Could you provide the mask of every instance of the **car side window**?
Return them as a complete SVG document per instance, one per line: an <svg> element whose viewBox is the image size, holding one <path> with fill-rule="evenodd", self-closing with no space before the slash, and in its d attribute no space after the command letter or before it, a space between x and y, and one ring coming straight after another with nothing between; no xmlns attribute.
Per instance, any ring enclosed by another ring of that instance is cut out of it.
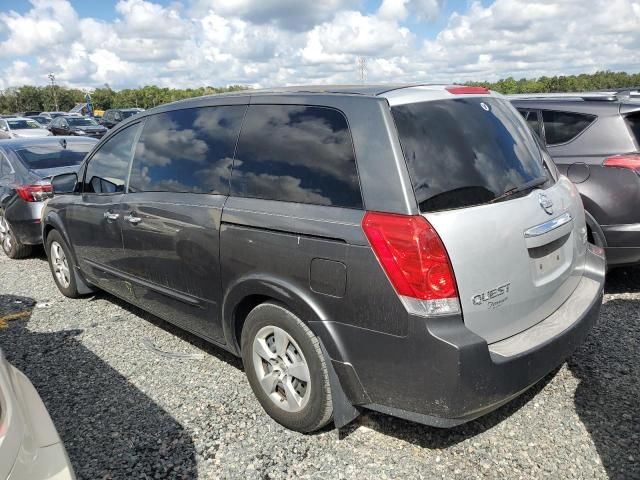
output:
<svg viewBox="0 0 640 480"><path fill-rule="evenodd" d="M152 115L146 118L142 134L136 147L129 184L129 192L168 192L228 194L233 155L242 119L246 109L245 105L190 108Z"/></svg>
<svg viewBox="0 0 640 480"><path fill-rule="evenodd" d="M248 109L241 131L234 163L231 184L231 195L303 203L358 208L363 206L350 130L345 117L340 111L325 107L286 105L252 105Z"/></svg>
<svg viewBox="0 0 640 480"><path fill-rule="evenodd" d="M532 130L541 138L541 128L538 116L538 112L535 110L519 110Z"/></svg>
<svg viewBox="0 0 640 480"><path fill-rule="evenodd" d="M555 145L569 142L576 137L590 125L596 118L596 116L571 112L563 112L559 111L543 110L542 115L545 133L545 137L547 145Z"/></svg>
<svg viewBox="0 0 640 480"><path fill-rule="evenodd" d="M109 194L125 192L125 186L133 151L133 147L141 126L139 122L120 131L106 141L89 159L84 179L83 193Z"/></svg>

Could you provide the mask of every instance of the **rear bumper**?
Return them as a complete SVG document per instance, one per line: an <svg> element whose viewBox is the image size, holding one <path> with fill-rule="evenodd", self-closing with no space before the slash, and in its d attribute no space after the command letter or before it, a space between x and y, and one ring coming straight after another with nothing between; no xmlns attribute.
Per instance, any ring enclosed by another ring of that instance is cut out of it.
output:
<svg viewBox="0 0 640 480"><path fill-rule="evenodd" d="M607 243L606 251L608 265L613 266L617 266L630 265L640 263L640 224L624 224L620 225L605 225L601 226L603 232Z"/></svg>
<svg viewBox="0 0 640 480"><path fill-rule="evenodd" d="M5 214L8 221L14 234L20 243L27 245L37 245L42 243L42 235L41 214L44 206L44 202L26 202L18 199L7 207Z"/></svg>
<svg viewBox="0 0 640 480"><path fill-rule="evenodd" d="M360 406L437 427L450 427L469 421L495 409L522 393L560 365L583 341L598 318L602 300L605 272L605 260L589 252L584 277L570 298L552 315L538 324L508 339L488 345L486 341L466 328L460 317L434 319L412 318L413 328L408 337L394 337L360 331L357 346L347 339L345 343L358 349L349 363L333 362L337 373L353 368L353 374L361 383L367 401ZM349 386L344 390L348 395L353 396Z"/></svg>

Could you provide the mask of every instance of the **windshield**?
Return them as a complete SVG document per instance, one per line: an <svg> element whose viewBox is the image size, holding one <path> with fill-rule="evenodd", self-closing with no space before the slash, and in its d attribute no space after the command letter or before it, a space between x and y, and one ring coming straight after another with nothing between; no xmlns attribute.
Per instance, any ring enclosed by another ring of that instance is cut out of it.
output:
<svg viewBox="0 0 640 480"><path fill-rule="evenodd" d="M395 106L392 111L418 203L422 212L427 212L472 206L487 203L504 196L505 192L524 191L523 185L536 185L546 174L542 164L541 153L526 123L508 101L486 97L471 97L457 99L417 103Z"/></svg>
<svg viewBox="0 0 640 480"><path fill-rule="evenodd" d="M72 126L98 126L97 122L92 119L88 118L78 117L67 117L66 119L69 125Z"/></svg>
<svg viewBox="0 0 640 480"><path fill-rule="evenodd" d="M9 127L13 130L24 129L37 129L43 127L39 123L33 120L8 120Z"/></svg>
<svg viewBox="0 0 640 480"><path fill-rule="evenodd" d="M122 116L123 118L127 118L136 114L140 112L137 111L121 111Z"/></svg>
<svg viewBox="0 0 640 480"><path fill-rule="evenodd" d="M66 148L59 144L55 145L35 146L18 150L15 152L29 169L35 170L61 167L79 165L95 143L67 143Z"/></svg>

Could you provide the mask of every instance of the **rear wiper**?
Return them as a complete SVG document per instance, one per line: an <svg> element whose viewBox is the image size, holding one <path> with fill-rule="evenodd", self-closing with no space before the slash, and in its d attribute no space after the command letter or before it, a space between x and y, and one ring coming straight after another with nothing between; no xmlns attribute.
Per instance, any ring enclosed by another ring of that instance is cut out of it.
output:
<svg viewBox="0 0 640 480"><path fill-rule="evenodd" d="M542 176L534 179L519 186L511 188L500 195L496 197L487 203L493 203L498 202L515 194L528 190L532 189L545 183L549 180L547 176Z"/></svg>

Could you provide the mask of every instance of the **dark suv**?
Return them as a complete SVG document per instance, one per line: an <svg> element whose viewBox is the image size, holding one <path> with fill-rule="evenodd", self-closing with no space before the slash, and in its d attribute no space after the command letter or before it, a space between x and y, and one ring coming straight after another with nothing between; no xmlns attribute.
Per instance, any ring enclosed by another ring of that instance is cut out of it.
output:
<svg viewBox="0 0 640 480"><path fill-rule="evenodd" d="M144 111L143 109L135 108L131 108L127 109L114 109L106 110L100 120L101 125L109 129L113 128L117 124L125 119Z"/></svg>
<svg viewBox="0 0 640 480"><path fill-rule="evenodd" d="M582 342L599 313L604 279L603 250L588 243L583 209L574 185L561 175L509 101L480 87L442 86L358 86L256 91L192 99L158 107L129 119L108 134L88 156L78 174L61 175L52 180L55 197L48 202L43 218L43 233L53 277L63 295L75 297L101 287L242 357L248 379L263 408L282 425L305 432L320 428L333 418L339 427L354 418L360 409L372 409L443 428L471 420L509 401L553 370Z"/></svg>
<svg viewBox="0 0 640 480"><path fill-rule="evenodd" d="M512 102L525 117L530 126L543 140L560 171L576 184L585 208L590 241L605 248L608 266L620 266L640 262L640 98L633 97L633 93L599 92L586 94L572 94L512 96Z"/></svg>

